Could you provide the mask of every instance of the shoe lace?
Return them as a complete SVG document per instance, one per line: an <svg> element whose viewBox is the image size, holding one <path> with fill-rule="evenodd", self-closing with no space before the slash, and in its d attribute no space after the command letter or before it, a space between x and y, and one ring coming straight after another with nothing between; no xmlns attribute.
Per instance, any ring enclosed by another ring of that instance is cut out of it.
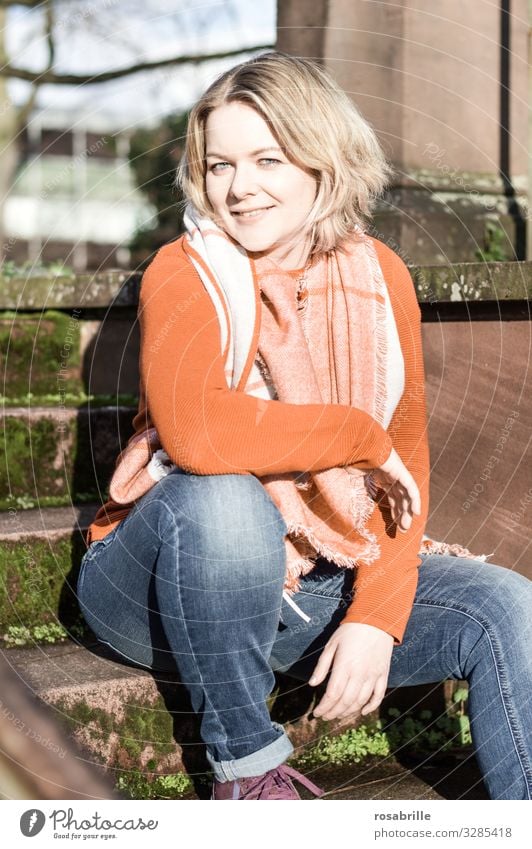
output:
<svg viewBox="0 0 532 849"><path fill-rule="evenodd" d="M286 765L281 765L260 776L246 780L245 798L250 800L279 799L286 798L287 792L291 795L297 792L292 782L296 780L314 795L320 797L325 793L306 777L294 769Z"/></svg>

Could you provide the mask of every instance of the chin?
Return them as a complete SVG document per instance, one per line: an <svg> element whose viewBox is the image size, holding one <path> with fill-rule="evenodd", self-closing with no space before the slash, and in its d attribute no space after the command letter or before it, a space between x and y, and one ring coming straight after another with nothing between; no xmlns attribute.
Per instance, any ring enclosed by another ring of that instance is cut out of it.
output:
<svg viewBox="0 0 532 849"><path fill-rule="evenodd" d="M258 239L241 238L241 234L233 233L229 233L232 237L242 248L251 253L266 253L274 248L275 244Z"/></svg>

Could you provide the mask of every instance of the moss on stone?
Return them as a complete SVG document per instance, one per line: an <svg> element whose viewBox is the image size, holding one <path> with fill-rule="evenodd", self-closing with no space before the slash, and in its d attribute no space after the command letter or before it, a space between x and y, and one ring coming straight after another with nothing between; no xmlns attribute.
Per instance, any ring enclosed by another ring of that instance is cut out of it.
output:
<svg viewBox="0 0 532 849"><path fill-rule="evenodd" d="M150 758L147 762L150 766L149 772L154 778L159 760L176 752L176 743L173 736L173 718L160 695L154 703L147 704L128 698L122 718L117 720L110 712L98 707L90 707L83 699L73 704L60 700L53 704L70 734L77 738L81 732L89 735L93 742L92 752L98 759L98 750L105 751L111 734L116 738L116 742L108 759L100 755L99 760L109 768L123 769L125 767L144 771L142 761L146 761L145 754L149 749Z"/></svg>
<svg viewBox="0 0 532 849"><path fill-rule="evenodd" d="M9 396L20 396L30 392L41 394L60 391L69 392L79 392L81 375L80 365L79 320L70 315L54 310L46 310L39 314L5 311L0 313L0 368L7 378L3 392Z"/></svg>
<svg viewBox="0 0 532 849"><path fill-rule="evenodd" d="M0 497L0 511L5 512L12 509L19 510L43 509L49 507L55 507L70 506L73 500L72 493L65 493L64 495L56 496L31 496L26 494L17 496ZM107 500L108 494L106 489L103 489L90 492L76 492L75 499L76 503L96 503Z"/></svg>
<svg viewBox="0 0 532 849"><path fill-rule="evenodd" d="M183 799L191 796L194 789L192 781L189 776L182 772L165 775L160 775L152 778L136 770L118 776L116 787L119 792L133 799ZM210 784L210 778L201 776L201 783Z"/></svg>
<svg viewBox="0 0 532 849"><path fill-rule="evenodd" d="M64 405L69 407L93 409L112 406L130 406L135 412L138 405L138 397L131 394L105 395L101 394L89 395L81 391L70 393L55 393L41 394L27 393L23 395L15 396L0 395L0 404L5 407L47 407L59 409Z"/></svg>
<svg viewBox="0 0 532 849"><path fill-rule="evenodd" d="M61 437L57 429L57 422L52 418L42 417L32 420L24 417L5 415L0 436L0 496L5 498L11 495L58 495L65 491L65 483L71 475L73 464L72 451L64 455L65 464L63 468L58 457L58 449ZM67 430L69 444L75 444L76 436L76 419L63 423Z"/></svg>
<svg viewBox="0 0 532 849"><path fill-rule="evenodd" d="M118 454L132 432L133 411L130 407L106 408L93 409L65 410L59 415L55 410L33 411L30 416L24 412L5 409L0 436L0 500L12 497L34 498L66 496L75 501L80 495L94 492L102 493L108 485Z"/></svg>
<svg viewBox="0 0 532 849"><path fill-rule="evenodd" d="M51 623L61 623L69 632L76 623L79 628L80 614L74 589L84 544L78 535L72 539L49 542L41 539L29 539L23 542L3 542L0 548L0 636L6 635L10 626L37 629L34 637L39 638L38 626ZM41 639L46 642L46 633L41 633Z"/></svg>

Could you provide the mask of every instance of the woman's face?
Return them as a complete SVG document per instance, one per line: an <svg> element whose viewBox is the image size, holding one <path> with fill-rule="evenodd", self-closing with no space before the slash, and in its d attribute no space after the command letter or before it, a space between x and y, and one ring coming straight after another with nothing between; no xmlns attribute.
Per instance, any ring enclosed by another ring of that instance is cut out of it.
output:
<svg viewBox="0 0 532 849"><path fill-rule="evenodd" d="M317 181L310 173L290 162L264 120L254 109L242 103L235 102L215 108L208 117L206 124L206 192L214 212L215 222L245 249L252 253L266 254L287 269L301 267L307 260L310 248L307 221L317 192Z"/></svg>

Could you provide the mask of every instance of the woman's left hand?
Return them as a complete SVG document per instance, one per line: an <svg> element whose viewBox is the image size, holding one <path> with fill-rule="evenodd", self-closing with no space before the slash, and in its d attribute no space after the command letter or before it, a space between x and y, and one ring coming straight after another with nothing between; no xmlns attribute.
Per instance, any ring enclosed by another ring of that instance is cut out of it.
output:
<svg viewBox="0 0 532 849"><path fill-rule="evenodd" d="M332 664L332 670L325 693L313 712L314 715L328 720L345 717L356 712L360 712L365 715L376 709L382 701L386 690L394 640L391 635L376 627L361 623L345 623L340 625L325 646L309 682L313 687L324 681Z"/></svg>

